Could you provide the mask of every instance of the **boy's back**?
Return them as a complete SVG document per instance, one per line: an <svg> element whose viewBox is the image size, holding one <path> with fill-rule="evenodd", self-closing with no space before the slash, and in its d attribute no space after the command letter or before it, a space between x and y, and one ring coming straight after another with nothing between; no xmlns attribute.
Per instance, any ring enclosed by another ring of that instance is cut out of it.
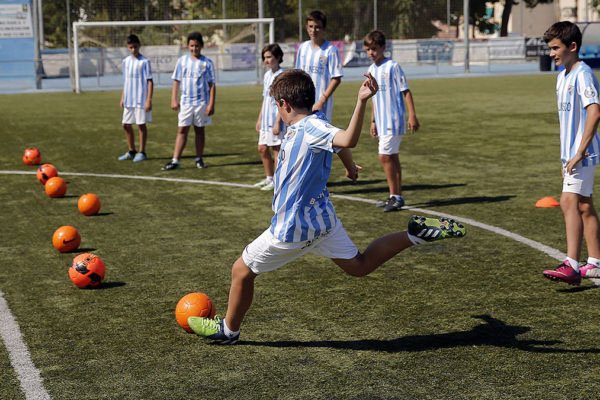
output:
<svg viewBox="0 0 600 400"><path fill-rule="evenodd" d="M333 146L333 138L340 129L333 126L319 116L312 114L289 127L282 143L275 178L275 190L272 208L275 213L271 223L271 231L275 237L284 242L295 242L309 240L330 229L335 225L336 217L326 186L331 171L332 153L338 151Z"/></svg>

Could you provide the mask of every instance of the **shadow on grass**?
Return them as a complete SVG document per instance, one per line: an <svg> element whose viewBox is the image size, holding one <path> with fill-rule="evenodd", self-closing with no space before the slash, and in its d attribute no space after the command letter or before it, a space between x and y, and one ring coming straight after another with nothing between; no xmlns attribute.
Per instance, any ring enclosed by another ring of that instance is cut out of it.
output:
<svg viewBox="0 0 600 400"><path fill-rule="evenodd" d="M331 182L327 184L327 188L338 187L342 187L355 188L364 185L382 183L386 182L386 180L359 180L356 184L349 180L347 181ZM402 186L403 192L417 190L440 189L463 186L467 184L452 184L432 185L434 184L408 185ZM389 193L389 189L387 185L373 188L369 188L353 189L342 192L339 194L355 194L378 193Z"/></svg>
<svg viewBox="0 0 600 400"><path fill-rule="evenodd" d="M81 253L92 252L96 250L96 248L80 248L64 253L70 254Z"/></svg>
<svg viewBox="0 0 600 400"><path fill-rule="evenodd" d="M119 287L125 286L127 284L124 282L102 282L95 290L109 289Z"/></svg>
<svg viewBox="0 0 600 400"><path fill-rule="evenodd" d="M600 287L593 285L595 286L580 286L572 288L558 289L557 292L566 293L575 293L584 291L592 289L597 289Z"/></svg>
<svg viewBox="0 0 600 400"><path fill-rule="evenodd" d="M95 216L106 216L114 214L113 212L106 212L100 213L99 211L99 213L92 215Z"/></svg>
<svg viewBox="0 0 600 400"><path fill-rule="evenodd" d="M232 156L238 156L243 154L241 153L212 153L208 154L203 154L203 158L221 157ZM148 157L147 160L170 160L173 158L170 156L168 157ZM188 155L184 156L181 156L180 159L191 159L195 160L195 155Z"/></svg>
<svg viewBox="0 0 600 400"><path fill-rule="evenodd" d="M509 200L517 196L513 195L505 195L503 196L481 196L463 197L451 199L437 200L432 200L428 202L424 203L410 204L410 206L417 207L425 208L442 206L463 204L482 203L491 203L505 201Z"/></svg>
<svg viewBox="0 0 600 400"><path fill-rule="evenodd" d="M573 350L547 347L563 343L562 341L552 340L548 341L534 340L519 340L516 336L530 331L531 327L506 325L503 321L487 315L474 315L473 318L482 319L485 323L475 326L472 330L429 335L412 335L390 340L371 340L339 341L332 340L316 341L288 341L268 342L240 341L237 345L249 345L273 347L311 347L354 350L381 351L390 353L401 352L414 352L466 346L492 346L517 349L525 351L541 353L587 353L596 354L600 353L600 349L593 348Z"/></svg>

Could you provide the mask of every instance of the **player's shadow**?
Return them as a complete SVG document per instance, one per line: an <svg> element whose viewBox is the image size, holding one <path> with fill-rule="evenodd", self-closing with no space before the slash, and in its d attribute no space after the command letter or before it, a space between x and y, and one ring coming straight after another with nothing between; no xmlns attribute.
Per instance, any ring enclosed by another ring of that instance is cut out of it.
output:
<svg viewBox="0 0 600 400"><path fill-rule="evenodd" d="M387 182L386 180L359 180L356 185L352 181L348 180L347 181L331 182L327 184L328 188L337 187L344 187L355 188L357 189L346 190L339 193L348 194L357 194L380 193L389 193L388 185L371 188L358 188L356 187L371 184L377 184ZM403 192L419 190L423 190L442 189L455 187L466 186L463 182L458 184L439 184L441 185L431 184L408 185L402 186Z"/></svg>
<svg viewBox="0 0 600 400"><path fill-rule="evenodd" d="M205 158L220 157L235 156L239 156L243 153L212 153L208 154L205 154L201 157ZM154 157L150 158L150 157L146 159L149 160L170 160L173 158L171 157ZM196 160L194 155L187 155L185 156L181 156L180 159L192 159Z"/></svg>
<svg viewBox="0 0 600 400"><path fill-rule="evenodd" d="M593 348L572 350L550 347L564 342L556 340L519 340L516 336L530 331L531 327L521 326L511 326L498 319L494 318L489 315L475 315L472 317L480 319L485 322L476 326L470 330L428 335L410 335L391 340L372 340L338 341L334 340L314 341L281 341L271 342L239 341L239 345L249 345L275 347L311 347L371 351L381 351L390 353L403 352L415 352L467 346L492 346L517 349L525 351L543 353L585 353L596 354L600 353L600 349Z"/></svg>
<svg viewBox="0 0 600 400"><path fill-rule="evenodd" d="M513 195L504 195L502 196L480 196L462 197L450 199L438 200L433 200L426 202L422 203L410 204L410 206L424 208L436 207L443 206L464 204L483 203L492 203L506 201L517 196Z"/></svg>

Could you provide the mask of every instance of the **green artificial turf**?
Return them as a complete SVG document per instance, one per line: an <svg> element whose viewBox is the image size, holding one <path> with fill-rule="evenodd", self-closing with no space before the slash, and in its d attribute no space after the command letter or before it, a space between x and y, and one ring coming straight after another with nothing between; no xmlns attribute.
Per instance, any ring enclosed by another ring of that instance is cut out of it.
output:
<svg viewBox="0 0 600 400"><path fill-rule="evenodd" d="M176 113L169 108L170 90L156 91L147 149L148 159L140 164L115 160L127 150L120 122L119 92L57 93L0 96L0 170L35 172L20 160L25 147L40 148L43 162L52 162L69 184L66 198L50 199L32 174L0 174L0 286L49 393L55 399L418 399L595 398L598 392L597 288L587 280L579 289L542 279L541 271L559 263L540 251L486 230L469 226L467 238L410 248L365 278L350 278L329 260L310 255L256 279L255 301L244 322L239 345L218 347L180 329L173 314L178 299L189 292L202 291L212 298L220 315L226 311L231 265L249 242L267 228L272 215L270 194L254 189L195 183L68 175L73 172L161 177L253 184L264 177L254 127L261 99L259 87L218 88L213 126L207 127L206 170L195 169L191 134L179 171L159 170L171 158L177 123ZM533 203L543 196L560 197L561 186L554 75L410 81L422 129L403 138L400 155L406 204L498 226L564 252L564 228L560 208L536 209ZM362 250L375 238L405 228L411 211L385 214L371 204L336 198L332 201L350 236ZM377 142L369 137L366 124L354 158L364 169L356 186L345 179L340 161L335 160L329 186L332 193L380 201L387 196L387 184L377 157ZM60 254L51 245L52 232L61 225L74 225L83 237L79 251L92 251L105 261L107 272L102 289L80 290L67 279L67 264L79 252ZM336 91L333 123L344 128L354 107L358 83L346 81ZM5 348L0 345L0 399L24 398ZM77 211L77 198L88 191L98 195L103 205L98 216L86 217Z"/></svg>

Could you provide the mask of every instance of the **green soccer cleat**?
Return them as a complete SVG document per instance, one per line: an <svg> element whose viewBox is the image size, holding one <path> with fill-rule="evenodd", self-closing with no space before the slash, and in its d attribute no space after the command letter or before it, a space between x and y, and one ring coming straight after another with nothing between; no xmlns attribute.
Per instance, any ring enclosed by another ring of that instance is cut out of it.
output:
<svg viewBox="0 0 600 400"><path fill-rule="evenodd" d="M239 339L239 333L233 337L226 336L223 329L223 321L217 316L213 319L201 317L188 317L188 324L193 331L200 336L205 337L221 344L235 344Z"/></svg>
<svg viewBox="0 0 600 400"><path fill-rule="evenodd" d="M430 218L419 216L412 216L408 224L408 233L425 241L430 242L447 238L458 238L466 235L466 228L461 223L449 218Z"/></svg>

